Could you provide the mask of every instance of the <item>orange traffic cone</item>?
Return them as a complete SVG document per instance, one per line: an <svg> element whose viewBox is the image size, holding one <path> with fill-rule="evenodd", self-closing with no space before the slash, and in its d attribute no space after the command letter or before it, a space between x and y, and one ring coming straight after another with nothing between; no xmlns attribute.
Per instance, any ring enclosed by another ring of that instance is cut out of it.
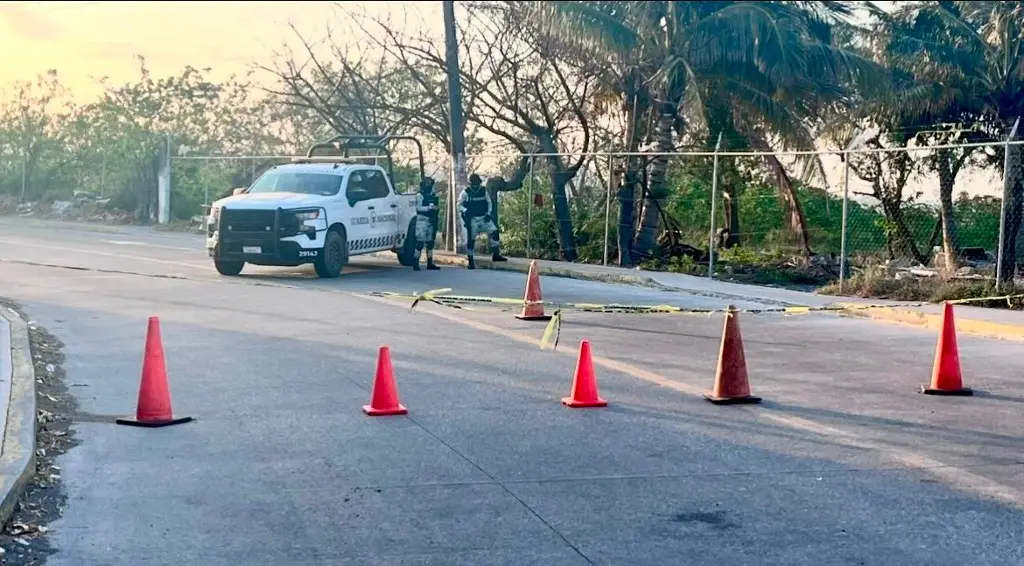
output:
<svg viewBox="0 0 1024 566"><path fill-rule="evenodd" d="M762 398L750 395L750 390L743 346L738 320L738 314L734 306L730 305L726 314L713 391L704 395L705 399L714 404L752 404L760 402Z"/></svg>
<svg viewBox="0 0 1024 566"><path fill-rule="evenodd" d="M595 373L591 356L590 344L588 340L582 340L572 385L570 396L562 399L562 403L571 408L605 407L608 403L599 396Z"/></svg>
<svg viewBox="0 0 1024 566"><path fill-rule="evenodd" d="M935 358L930 386L921 385L921 392L926 394L952 396L973 396L972 390L963 386L955 330L953 308L951 303L945 301L943 313L942 328L936 347Z"/></svg>
<svg viewBox="0 0 1024 566"><path fill-rule="evenodd" d="M143 366L135 419L127 418L116 419L116 424L153 428L185 423L192 421L192 417L173 418L173 415L158 317L149 317L145 347Z"/></svg>
<svg viewBox="0 0 1024 566"><path fill-rule="evenodd" d="M550 315L545 315L539 278L539 272L536 260L532 260L530 264L527 283L524 300L524 305L521 314L514 316L518 319L532 321L546 321L552 318Z"/></svg>
<svg viewBox="0 0 1024 566"><path fill-rule="evenodd" d="M370 416L407 415L407 408L400 404L388 346L380 346L375 379L372 390L370 404L362 406L363 412Z"/></svg>

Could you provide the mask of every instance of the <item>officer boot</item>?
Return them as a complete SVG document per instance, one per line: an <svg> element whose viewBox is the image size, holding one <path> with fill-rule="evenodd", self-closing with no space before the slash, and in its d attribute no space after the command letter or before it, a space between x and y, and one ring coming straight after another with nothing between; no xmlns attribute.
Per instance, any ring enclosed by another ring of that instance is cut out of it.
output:
<svg viewBox="0 0 1024 566"><path fill-rule="evenodd" d="M434 262L434 258L432 250L428 250L427 257L427 270L439 270L440 268Z"/></svg>
<svg viewBox="0 0 1024 566"><path fill-rule="evenodd" d="M474 256L468 256L467 268L471 270L472 270L476 268L474 258Z"/></svg>
<svg viewBox="0 0 1024 566"><path fill-rule="evenodd" d="M492 248L492 262L506 262L509 260L500 254L500 250L498 247Z"/></svg>

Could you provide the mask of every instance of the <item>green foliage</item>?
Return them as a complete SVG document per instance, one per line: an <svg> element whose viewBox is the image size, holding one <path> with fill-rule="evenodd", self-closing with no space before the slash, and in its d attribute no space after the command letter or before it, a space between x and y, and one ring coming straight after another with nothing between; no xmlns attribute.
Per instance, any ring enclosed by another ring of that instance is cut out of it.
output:
<svg viewBox="0 0 1024 566"><path fill-rule="evenodd" d="M255 98L256 91L246 78L215 82L208 78L208 69L185 68L179 75L160 78L153 77L140 57L140 75L136 81L117 86L102 82L104 92L98 100L84 104L73 104L54 70L32 82L13 84L0 102L0 193L27 202L48 203L59 200L72 200L76 190L111 198L108 207L132 213L154 198L157 174L169 148L174 156L222 154L227 155L294 154L284 133L309 120L301 113L287 114L267 100ZM251 178L248 162L207 162L174 160L172 175L172 215L183 220L199 213L206 193L218 194L234 186L247 185ZM255 163L264 169L269 163Z"/></svg>
<svg viewBox="0 0 1024 566"><path fill-rule="evenodd" d="M815 148L821 139L871 121L892 124L901 112L911 113L914 126L943 122L942 135L973 128L995 137L1024 110L1019 94L1024 64L991 64L1021 56L1022 35L992 33L995 29L1019 30L1020 3L923 2L923 9L901 8L894 19L865 35L840 22L851 3L658 2L539 2L532 8L470 2L473 19L501 13L506 34L495 39L490 31L465 37L464 80L474 103L466 106L468 120L515 147L545 139L558 148L588 125L587 147L620 150L645 145L708 148L722 132L727 150ZM77 190L112 198L108 206L145 217L167 149L179 159L172 160L172 221L188 222L207 203L238 187L246 186L280 159L187 159L191 156L290 155L335 131L417 131L444 146L449 132L444 101L444 70L428 52L402 60L425 45L394 46L389 40L374 43L386 53L380 58L349 57L340 48L319 66L283 61L276 75L281 94L261 98L249 76L214 82L206 69L187 67L174 76L154 77L141 60L138 79L122 85L103 84L103 95L88 104L72 104L55 71L30 82L13 84L0 102L0 213L16 213L19 200L46 202L72 199ZM779 183L771 159L722 158L716 201L712 207L712 158L670 159L664 183L651 186L683 243L706 251L712 226L726 226L726 194L738 218L740 246L718 253L717 269L724 275L753 281L806 282L818 278L788 260L804 246L787 221L795 213L779 193L799 203L813 252L838 255L842 242L842 198L798 181ZM503 244L508 253L556 260L560 256L550 177L540 167L524 189L501 193L500 218ZM579 262L598 262L617 255L617 203L606 211L603 187L585 186L589 166L573 173L568 217ZM855 267L888 259L887 242L897 229L872 200L849 201L847 247ZM997 247L999 199L961 194L953 204L960 247ZM904 223L919 251L930 257L938 214L937 205L907 201L901 207ZM514 62L518 38L544 48L543 66ZM707 267L687 257L668 257L659 268L705 276ZM415 191L419 172L401 164L393 179L401 191ZM796 164L806 167L808 183L823 184L818 158L809 157ZM899 89L879 88L878 64L888 66ZM665 99L680 101L677 120L660 120ZM521 127L524 117L563 124L553 128ZM498 88L480 72L530 88ZM536 10L546 25L528 24L522 10ZM864 289L887 285L874 276ZM302 69L319 68L306 83ZM566 75L559 82L548 63ZM645 162L645 173L661 172ZM871 36L878 42L853 41Z"/></svg>
<svg viewBox="0 0 1024 566"><path fill-rule="evenodd" d="M551 200L550 179L537 174L533 179L532 192L528 185L519 190L500 193L499 218L501 232L502 248L510 253L543 259L559 259L557 225ZM603 260L604 252L605 203L603 192L599 200L589 200L581 197L570 199L570 217L574 232L577 251L577 261L583 263L598 263ZM613 210L612 222L609 228L608 239L613 246L617 236ZM542 196L542 207L534 206L534 194Z"/></svg>

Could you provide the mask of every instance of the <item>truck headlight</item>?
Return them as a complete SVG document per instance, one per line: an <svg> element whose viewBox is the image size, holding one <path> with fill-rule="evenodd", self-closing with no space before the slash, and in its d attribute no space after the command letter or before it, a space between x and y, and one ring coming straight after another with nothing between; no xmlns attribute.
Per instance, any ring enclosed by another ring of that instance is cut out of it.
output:
<svg viewBox="0 0 1024 566"><path fill-rule="evenodd" d="M301 211L294 213L297 218L301 221L314 220L319 217L319 209L315 210Z"/></svg>

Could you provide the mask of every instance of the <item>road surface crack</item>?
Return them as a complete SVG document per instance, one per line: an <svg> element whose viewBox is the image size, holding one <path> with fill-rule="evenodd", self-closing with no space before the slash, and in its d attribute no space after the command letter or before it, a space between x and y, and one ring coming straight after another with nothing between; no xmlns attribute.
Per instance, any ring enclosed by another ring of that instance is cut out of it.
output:
<svg viewBox="0 0 1024 566"><path fill-rule="evenodd" d="M584 560L589 564L594 565L593 561L588 557L572 542L549 522L537 511L507 487L505 482L499 480L486 470L450 444L410 416L406 414L406 418L426 433L483 474L510 496L521 504L524 508L549 529Z"/></svg>

